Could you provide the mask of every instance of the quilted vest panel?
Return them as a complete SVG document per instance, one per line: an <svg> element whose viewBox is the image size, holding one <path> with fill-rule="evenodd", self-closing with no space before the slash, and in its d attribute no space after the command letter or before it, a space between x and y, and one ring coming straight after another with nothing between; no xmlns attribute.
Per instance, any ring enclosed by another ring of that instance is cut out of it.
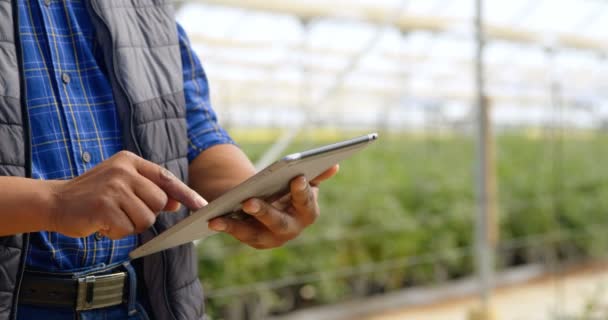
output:
<svg viewBox="0 0 608 320"><path fill-rule="evenodd" d="M24 133L27 126L24 122L23 111L21 107L19 70L18 57L15 43L16 39L14 31L16 22L12 19L14 7L10 0L0 0L0 176L17 176L24 177L27 173L26 154L25 150L26 140ZM14 294L17 288L23 263L23 250L27 236L21 235L16 235L11 237L0 237L0 320L9 319L15 306Z"/></svg>

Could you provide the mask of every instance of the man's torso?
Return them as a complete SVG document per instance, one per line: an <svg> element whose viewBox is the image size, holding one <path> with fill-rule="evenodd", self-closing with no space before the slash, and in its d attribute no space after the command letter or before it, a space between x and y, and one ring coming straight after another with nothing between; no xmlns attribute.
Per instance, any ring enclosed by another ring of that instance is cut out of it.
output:
<svg viewBox="0 0 608 320"><path fill-rule="evenodd" d="M0 125L0 137L7 142L0 145L0 175L30 177L30 168L33 176L40 178L68 178L80 174L110 155L113 151L100 151L99 159L93 162L94 155L82 152L81 146L101 140L102 148L121 149L116 145L103 143L106 139L97 139L99 122L91 122L90 114L74 111L99 111L112 103L102 100L92 103L91 99L108 96L103 87L111 87L115 106L120 121L122 149L130 150L170 170L183 181L187 181L188 162L213 145L234 143L219 125L210 104L207 79L199 60L194 54L183 29L176 27L170 0L93 0L76 2L51 0L0 0ZM184 245L141 259L141 272L154 313L161 319L174 317L178 314L197 319L203 315L201 288L197 280L196 259L192 245ZM23 42L22 25L14 33L12 20L21 15L18 7L12 10L13 5L25 5L26 1L40 11L41 25L29 31L30 35L48 42L45 50L40 50L38 40L31 43L43 58L52 59L54 53L59 60L46 63L46 74L33 74L47 82L32 85L37 89L51 87L39 97L48 101L37 106L41 109L50 106L49 99L57 102L48 114L56 114L57 120L41 117L41 122L47 125L56 121L61 138L43 137L49 146L58 140L64 144L63 154L71 161L60 160L49 166L40 159L33 159L38 151L28 143L38 129L29 130L27 113L32 111L27 79L17 66L28 59L19 60L19 53L32 53ZM0 268L5 276L0 283L0 318L5 319L15 315L26 252L37 246L28 244L29 234L0 238ZM88 84L96 89L92 96L83 97L88 91L79 91L72 76L56 72L74 69L78 72L96 71L100 85ZM154 227L140 236L144 241L174 224L189 213L185 209L176 214L161 214ZM87 256L72 256L73 261L61 265L42 265L41 269L53 268L67 270L71 264L90 270L90 250ZM50 19L41 13L45 10L52 10L53 5L59 5L65 15ZM90 21L99 33L79 38L87 32L75 30L68 22L84 29ZM71 120L74 127L95 137L83 139L68 129ZM104 120L109 129L116 125L113 119L97 114L97 121ZM65 49L58 49L57 39L68 39ZM71 61L63 55L71 51L79 62ZM87 5L88 12L74 10L77 4ZM54 27L69 30L67 35L59 36ZM50 259L55 259L57 250L50 246ZM84 62L94 64L87 67L75 64ZM85 248L85 243L76 243L77 249ZM93 252L96 258L100 251L98 246ZM85 48L86 57L79 53L81 48ZM103 61L99 56L99 50L103 51ZM65 90L66 84L75 91ZM56 242L63 249L64 243ZM106 71L103 62L108 64Z"/></svg>
<svg viewBox="0 0 608 320"><path fill-rule="evenodd" d="M83 1L29 0L19 0L19 32L23 55L23 70L25 77L25 90L31 130L32 148L32 177L36 179L63 180L77 177L122 149L122 136L111 87L106 73L101 50L96 42L94 29ZM32 233L27 259L27 267L38 270L63 273L77 271L101 264L107 265L127 259L129 252L138 244L135 235L115 241L93 235L85 238L74 239L52 232Z"/></svg>

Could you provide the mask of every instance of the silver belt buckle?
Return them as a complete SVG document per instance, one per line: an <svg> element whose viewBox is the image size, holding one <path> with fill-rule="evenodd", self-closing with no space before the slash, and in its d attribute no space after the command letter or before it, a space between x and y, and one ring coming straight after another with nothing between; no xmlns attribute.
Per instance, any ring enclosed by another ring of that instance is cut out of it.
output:
<svg viewBox="0 0 608 320"><path fill-rule="evenodd" d="M96 276L89 276L78 279L78 286L76 304L76 311L84 311L122 304L123 300L125 281L127 276L126 272L112 274Z"/></svg>

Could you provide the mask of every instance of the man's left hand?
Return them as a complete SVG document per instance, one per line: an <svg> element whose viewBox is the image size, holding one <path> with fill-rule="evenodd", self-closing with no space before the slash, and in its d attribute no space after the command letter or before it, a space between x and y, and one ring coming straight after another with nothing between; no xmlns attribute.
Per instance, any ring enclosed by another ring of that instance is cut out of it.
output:
<svg viewBox="0 0 608 320"><path fill-rule="evenodd" d="M209 227L213 230L228 233L240 241L257 249L268 249L278 247L295 238L307 227L316 221L320 213L318 202L319 184L333 176L340 170L337 164L309 182L302 176L293 179L290 184L290 193L271 203L258 199L250 199L243 203L243 211L253 218L240 220L223 217L210 220Z"/></svg>

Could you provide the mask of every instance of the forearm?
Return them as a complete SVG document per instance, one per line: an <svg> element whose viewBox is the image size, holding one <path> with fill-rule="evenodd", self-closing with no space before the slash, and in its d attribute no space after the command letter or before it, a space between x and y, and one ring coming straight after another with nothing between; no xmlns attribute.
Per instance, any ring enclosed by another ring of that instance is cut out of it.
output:
<svg viewBox="0 0 608 320"><path fill-rule="evenodd" d="M12 177L0 177L0 236L5 236L23 233L47 230L50 225L50 206L52 195L51 189L52 182L22 178Z"/></svg>
<svg viewBox="0 0 608 320"><path fill-rule="evenodd" d="M255 174L255 169L251 162L243 152L236 146L228 144L213 146L201 153L189 166L189 178L190 186L205 198L206 200L211 201L245 180Z"/></svg>

